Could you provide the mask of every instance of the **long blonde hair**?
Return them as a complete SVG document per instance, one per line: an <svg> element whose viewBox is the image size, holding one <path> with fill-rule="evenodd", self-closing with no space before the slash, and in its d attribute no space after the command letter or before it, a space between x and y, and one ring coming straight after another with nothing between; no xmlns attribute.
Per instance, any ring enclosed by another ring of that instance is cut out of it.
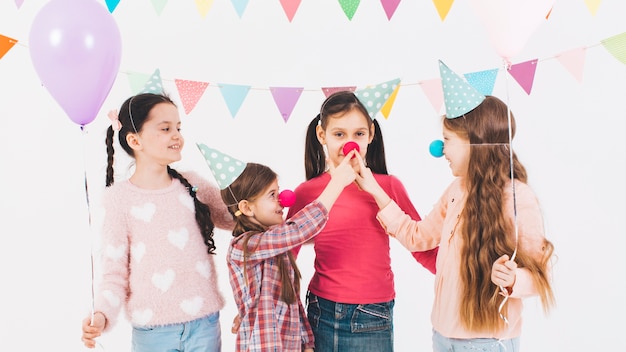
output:
<svg viewBox="0 0 626 352"><path fill-rule="evenodd" d="M499 307L502 297L490 278L492 266L496 259L505 254L511 255L516 248L516 243L509 234L514 233L514 228L504 213L503 194L506 186L511 180L511 156L515 180L527 183L527 172L515 154L509 151L509 129L508 110L506 104L496 97L489 96L476 108L463 116L453 119L443 118L444 128L468 139L470 144L481 144L480 148L474 147L470 149L470 157L465 186L467 190L466 204L461 215L461 231L464 246L461 250L460 267L459 266L463 298L460 305L460 318L465 327L473 331L497 331L503 328L504 321L500 316ZM515 260L519 267L527 269L531 274L538 291L545 313L554 305L554 296L549 277L549 263L554 250L553 244L544 238L543 252L540 261L519 247ZM511 113L511 136L515 135L515 121Z"/></svg>

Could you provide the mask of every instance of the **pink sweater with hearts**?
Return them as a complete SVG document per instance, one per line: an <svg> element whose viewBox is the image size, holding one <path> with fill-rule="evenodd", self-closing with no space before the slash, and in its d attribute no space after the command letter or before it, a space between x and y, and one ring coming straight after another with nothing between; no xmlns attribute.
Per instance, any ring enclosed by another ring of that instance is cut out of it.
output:
<svg viewBox="0 0 626 352"><path fill-rule="evenodd" d="M224 306L224 300L218 287L213 255L209 255L195 218L195 210L193 200L188 191L177 179L173 179L171 185L165 189L149 190L139 188L128 181L119 182L106 189L104 196L105 215L102 236L102 277L95 303L95 310L103 313L107 319L106 331L113 327L123 306L132 326L159 326L191 321L219 311ZM210 207L213 222L217 228L232 230L233 221L221 199L219 189L192 172L182 174L191 184L198 187L197 197Z"/></svg>

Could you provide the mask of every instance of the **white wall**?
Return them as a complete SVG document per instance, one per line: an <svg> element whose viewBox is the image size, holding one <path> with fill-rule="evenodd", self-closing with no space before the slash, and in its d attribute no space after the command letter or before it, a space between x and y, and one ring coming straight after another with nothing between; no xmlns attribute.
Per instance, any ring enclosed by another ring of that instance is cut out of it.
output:
<svg viewBox="0 0 626 352"><path fill-rule="evenodd" d="M241 20L228 0L216 1L205 19L198 14L193 1L170 1L158 17L149 1L122 1L113 14L122 35L123 48L120 71L99 116L81 132L42 86L32 65L27 42L31 21L46 1L26 1L19 10L13 1L0 2L0 34L20 40L0 61L0 115L2 119L0 193L0 222L3 226L0 248L0 350L13 349L83 351L79 325L91 302L91 254L97 252L100 196L104 184L106 111L117 108L131 93L127 72L151 73L159 67L166 90L179 102L174 78L211 82L204 96L188 117L180 108L187 145L179 169L196 169L213 179L193 142L204 142L241 159L265 163L278 171L282 188L293 188L303 180L303 143L305 127L324 100L320 87L370 85L401 77L402 85L389 119L378 116L385 138L390 172L403 180L417 209L425 215L452 177L444 160L431 157L427 145L440 137L439 119L417 82L438 77L438 58L460 74L499 67L501 62L467 0L455 2L445 21L441 21L431 1L403 1L389 22L378 1L363 1L352 21L348 21L335 0L303 1L291 24L277 1L251 1ZM620 345L625 305L624 228L617 223L624 213L626 148L623 140L626 67L599 45L601 40L626 31L623 19L626 4L619 0L604 0L594 17L580 0L558 0L548 22L539 27L514 62L540 58L532 93L528 95L510 78L500 72L493 94L508 100L520 126L514 145L543 204L548 237L554 242L559 259L553 272L558 307L545 317L537 301L527 301L522 346L524 351L579 351L608 350ZM415 263L406 251L393 242L392 254L396 280L395 340L398 352L430 350L430 313L433 277ZM235 311L223 258L230 234L218 231L218 258L221 288L229 302L222 313L224 351L230 351L235 340L228 330ZM283 121L271 97L269 86L306 87L287 124ZM216 86L220 82L254 86L238 114L233 120ZM588 46L583 83L578 83L554 57L562 51ZM123 322L100 340L106 351L129 350L129 325ZM298 261L307 282L311 275L312 251L307 247ZM85 173L88 181L90 206L86 202Z"/></svg>

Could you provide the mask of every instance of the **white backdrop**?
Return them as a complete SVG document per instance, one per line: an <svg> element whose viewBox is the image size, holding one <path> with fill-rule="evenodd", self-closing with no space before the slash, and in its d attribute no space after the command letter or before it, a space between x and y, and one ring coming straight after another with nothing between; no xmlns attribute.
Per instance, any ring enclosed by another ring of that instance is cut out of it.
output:
<svg viewBox="0 0 626 352"><path fill-rule="evenodd" d="M32 20L46 1L27 0L19 10L13 1L0 1L0 33L20 41L0 61L0 116L4 126L0 144L2 158L0 222L3 226L0 248L0 350L19 349L34 351L85 351L80 341L80 324L91 304L91 254L97 255L100 217L99 200L104 185L106 112L119 106L131 93L128 72L151 73L159 67L166 91L180 103L174 78L211 82L209 87L189 116L179 104L187 145L178 170L194 169L214 179L194 144L201 141L243 160L268 164L279 173L282 188L293 188L304 179L303 150L305 129L324 99L321 87L371 85L401 77L402 85L388 120L378 115L385 139L389 170L403 181L418 211L425 215L451 179L447 163L428 154L428 143L440 137L439 118L417 82L439 77L438 58L460 74L501 67L501 61L468 1L456 1L444 22L440 20L432 1L403 1L390 21L378 1L363 1L350 22L335 0L303 1L291 24L277 1L251 1L240 19L229 0L218 0L204 19L198 14L193 1L170 1L159 17L149 1L122 1L113 14L121 32L123 49L119 74L97 118L82 131L66 115L41 84L31 62L27 40ZM626 3L620 0L604 0L594 17L581 0L559 0L548 20L538 28L514 62L540 59L531 95L500 71L493 94L509 102L520 126L513 146L530 173L530 184L536 190L544 209L548 237L555 243L558 260L553 274L558 307L545 317L537 300L527 300L522 341L522 351L577 351L610 350L621 345L625 304L624 227L617 224L624 211L623 171L626 165L624 94L626 67L599 45L601 40L626 31L623 19ZM433 279L399 244L392 242L392 255L396 281L395 339L398 352L430 350L430 313ZM235 313L224 258L230 234L219 230L216 235L221 289L228 302L222 314L224 352L232 350L235 341L228 328ZM305 87L288 123L284 122L271 96L269 86ZM236 117L232 118L217 87L218 82L253 86ZM587 47L583 82L576 81L555 58L560 52L579 47ZM124 320L100 340L106 351L129 351L129 325ZM312 272L312 248L306 247L298 260L306 284ZM89 189L89 206L86 198L85 175Z"/></svg>

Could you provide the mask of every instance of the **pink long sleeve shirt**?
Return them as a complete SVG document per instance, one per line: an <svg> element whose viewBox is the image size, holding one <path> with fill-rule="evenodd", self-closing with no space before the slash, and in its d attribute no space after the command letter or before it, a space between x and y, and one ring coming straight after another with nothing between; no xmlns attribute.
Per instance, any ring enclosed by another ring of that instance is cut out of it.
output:
<svg viewBox="0 0 626 352"><path fill-rule="evenodd" d="M115 184L105 189L104 200L105 213L102 236L102 278L94 309L103 313L107 319L106 331L114 325L121 309L125 307L127 317L134 326L158 326L191 321L218 311L224 306L224 300L218 288L213 255L209 255L195 218L195 209L193 200L188 191L176 178L169 187L155 190L140 189L127 180ZM191 184L198 187L197 197L210 207L213 223L219 228L233 230L233 221L221 199L219 189L193 172L182 174Z"/></svg>
<svg viewBox="0 0 626 352"><path fill-rule="evenodd" d="M495 333L484 331L468 331L459 320L460 304L464 294L460 286L460 251L463 245L459 232L461 228L458 217L464 207L466 194L461 185L461 180L457 179L446 190L429 214L420 221L413 220L393 201L379 211L378 218L389 234L398 239L408 250L424 250L440 245L436 263L435 292L431 318L433 329L448 338L491 338L506 339L520 336L522 325L522 298L538 294L527 269L517 268L515 283L509 299L508 309L505 313L510 324L502 330ZM517 208L518 248L523 248L525 252L541 257L544 237L543 219L537 199L529 186L516 181L515 197ZM504 200L505 212L513 223L514 211L511 184L504 189Z"/></svg>

